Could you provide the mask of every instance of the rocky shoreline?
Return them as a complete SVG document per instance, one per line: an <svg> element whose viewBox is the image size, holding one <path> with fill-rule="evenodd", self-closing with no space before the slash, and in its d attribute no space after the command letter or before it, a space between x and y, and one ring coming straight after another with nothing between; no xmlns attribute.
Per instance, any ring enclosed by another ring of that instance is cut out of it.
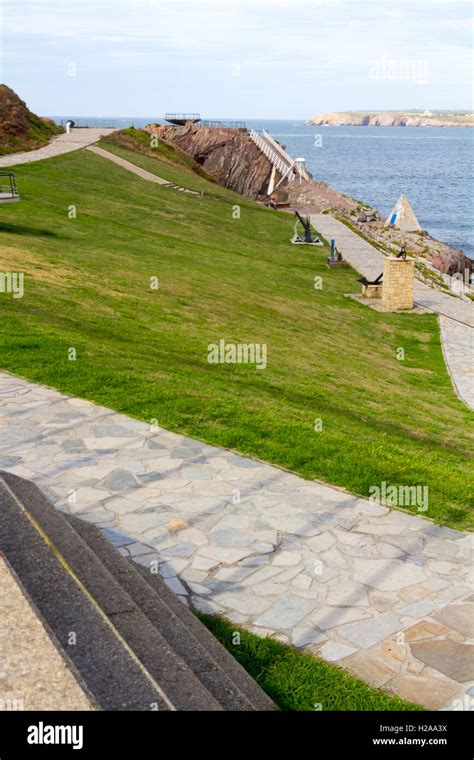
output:
<svg viewBox="0 0 474 760"><path fill-rule="evenodd" d="M302 214L319 213L330 213L342 219L387 252L397 252L403 241L409 253L420 259L420 268L425 260L428 271L431 267L443 274L452 276L457 273L473 272L474 262L461 251L431 237L426 230L402 234L396 230L386 227L377 210L369 207L331 188L327 184L311 178L310 182L300 183L286 183L272 194L278 204L290 211L297 210ZM190 155L217 183L248 197L265 196L272 170L272 165L251 140L246 130L210 127L191 124L180 126L163 126L150 124L144 130L169 144L176 145Z"/></svg>

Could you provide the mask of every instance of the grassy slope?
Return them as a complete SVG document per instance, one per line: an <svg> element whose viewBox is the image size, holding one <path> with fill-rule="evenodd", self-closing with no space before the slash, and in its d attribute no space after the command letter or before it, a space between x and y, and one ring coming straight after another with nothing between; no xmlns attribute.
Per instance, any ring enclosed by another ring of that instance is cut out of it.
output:
<svg viewBox="0 0 474 760"><path fill-rule="evenodd" d="M155 145L151 148L151 137L146 131L130 127L130 128L114 132L102 139L99 143L103 148L122 156L127 157L123 149L134 151L134 163L140 165L141 155L160 159L161 164L166 165L171 175L165 178L178 183L182 177L182 168L191 170L191 176L196 175L208 181L194 189L208 189L209 182L215 182L190 155L176 145L168 143L160 138ZM176 180L170 179L172 175ZM177 169L177 173L173 170Z"/></svg>
<svg viewBox="0 0 474 760"><path fill-rule="evenodd" d="M199 613L199 618L270 696L279 708L286 711L379 711L422 710L420 706L389 695L381 690L372 688L363 682L350 676L337 666L326 663L309 653L302 653L289 646L270 638L262 638L247 632L224 619ZM237 645L235 635L238 631L241 639Z"/></svg>
<svg viewBox="0 0 474 760"><path fill-rule="evenodd" d="M193 171L113 147L114 151L172 181L205 191L204 199L149 184L87 150L16 168L22 203L0 209L0 271L26 271L26 293L23 300L1 295L0 366L15 373L91 399L145 420L157 418L164 427L269 460L310 478L319 478L364 495L376 483L428 485L430 498L428 516L454 527L472 527L474 522L468 499L473 489L468 467L472 437L468 430L469 413L454 394L442 357L436 318L432 315L379 314L343 296L358 289L353 270L327 270L324 251L289 245L293 222L288 216L264 209L196 175ZM259 372L254 366L210 365L207 361L207 344L220 340L268 344L268 368ZM76 363L66 360L70 345L79 351ZM158 292L148 288L152 275L161 279ZM323 276L323 290L313 289L314 276ZM313 432L315 417L323 420L323 432ZM69 204L77 207L77 220L68 219ZM406 360L396 361L398 347L405 348ZM233 219L233 205L240 205L241 219Z"/></svg>
<svg viewBox="0 0 474 760"><path fill-rule="evenodd" d="M15 92L5 85L0 84L0 155L8 154L19 151L35 149L47 144L53 136L64 131L61 127L48 120L46 121L31 112Z"/></svg>
<svg viewBox="0 0 474 760"><path fill-rule="evenodd" d="M37 119L26 133L21 135L3 135L0 139L0 156L23 151L35 150L48 144L52 137L63 132L62 128L43 121L37 117Z"/></svg>

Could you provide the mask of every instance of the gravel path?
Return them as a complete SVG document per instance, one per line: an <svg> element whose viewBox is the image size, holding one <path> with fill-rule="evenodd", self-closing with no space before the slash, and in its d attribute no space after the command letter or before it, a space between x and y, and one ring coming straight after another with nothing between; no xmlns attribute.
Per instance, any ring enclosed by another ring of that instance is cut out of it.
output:
<svg viewBox="0 0 474 760"><path fill-rule="evenodd" d="M0 157L0 167L6 167L28 163L49 158L80 149L97 142L101 137L106 136L115 131L114 129L96 128L72 128L70 134L65 133L55 137L49 144L36 150L8 155Z"/></svg>
<svg viewBox="0 0 474 760"><path fill-rule="evenodd" d="M440 328L444 357L457 394L466 405L474 410L474 330L474 311L472 302L466 301L450 296L416 281L414 288L414 300L416 304L440 315ZM345 258L356 270L369 279L375 279L383 270L384 255L341 222L328 214L313 214L310 219L315 228L328 240L334 237L338 248Z"/></svg>
<svg viewBox="0 0 474 760"><path fill-rule="evenodd" d="M394 510L325 485L309 481L269 465L134 420L107 409L0 372L0 417L1 423L0 468L35 481L57 507L98 525L123 554L162 574L170 588L185 602L201 610L221 614L261 635L272 635L337 663L372 684L435 709L458 709L474 696L474 596L472 592L473 536L434 525L422 516Z"/></svg>

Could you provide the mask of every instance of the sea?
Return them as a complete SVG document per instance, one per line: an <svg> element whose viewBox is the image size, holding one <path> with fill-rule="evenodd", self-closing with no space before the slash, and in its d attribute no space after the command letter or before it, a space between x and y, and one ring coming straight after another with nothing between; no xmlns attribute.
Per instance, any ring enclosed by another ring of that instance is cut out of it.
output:
<svg viewBox="0 0 474 760"><path fill-rule="evenodd" d="M474 259L474 129L462 128L378 127L316 126L297 120L235 119L246 123L247 129L266 130L282 144L293 158L302 157L306 159L306 166L316 180L326 182L333 188L378 209L383 216L388 215L402 193L406 194L421 225L435 238L463 250L466 255ZM163 117L58 117L54 119L59 123L67 118L73 118L77 126L142 127L149 123L164 123Z"/></svg>

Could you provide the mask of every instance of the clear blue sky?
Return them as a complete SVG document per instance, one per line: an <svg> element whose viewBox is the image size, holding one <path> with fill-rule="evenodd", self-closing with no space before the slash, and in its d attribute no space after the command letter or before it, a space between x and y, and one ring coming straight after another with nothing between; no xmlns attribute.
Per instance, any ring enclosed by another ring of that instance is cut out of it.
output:
<svg viewBox="0 0 474 760"><path fill-rule="evenodd" d="M2 33L0 80L15 89L34 112L45 115L160 117L166 111L197 111L208 117L237 118L306 118L325 111L348 110L428 108L433 109L470 109L472 85L471 62L472 28L472 4L461 0L195 0L0 0Z"/></svg>

